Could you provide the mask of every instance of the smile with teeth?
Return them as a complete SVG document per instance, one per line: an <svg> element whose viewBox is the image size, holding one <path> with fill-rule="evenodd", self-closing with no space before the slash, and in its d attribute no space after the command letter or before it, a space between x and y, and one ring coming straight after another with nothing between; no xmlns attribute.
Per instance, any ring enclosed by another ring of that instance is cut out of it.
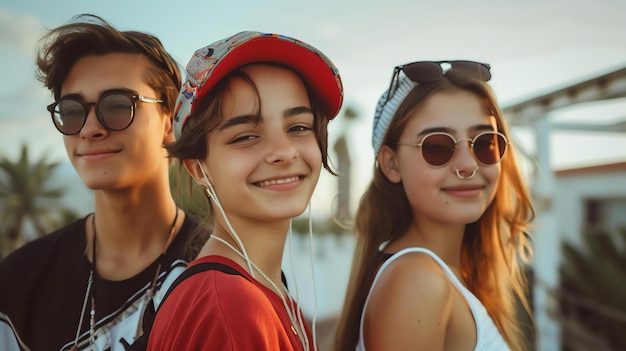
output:
<svg viewBox="0 0 626 351"><path fill-rule="evenodd" d="M258 186L263 187L279 184L283 184L296 181L300 179L300 177L298 176L294 176L292 177L281 179L275 179L263 181L256 183Z"/></svg>

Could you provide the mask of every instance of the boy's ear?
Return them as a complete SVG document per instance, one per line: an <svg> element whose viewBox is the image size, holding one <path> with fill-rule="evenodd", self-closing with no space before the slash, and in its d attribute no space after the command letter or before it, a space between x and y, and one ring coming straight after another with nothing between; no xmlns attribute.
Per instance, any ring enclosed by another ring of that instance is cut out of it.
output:
<svg viewBox="0 0 626 351"><path fill-rule="evenodd" d="M398 165L396 152L386 145L384 145L379 152L377 159L380 168L383 173L390 181L394 183L398 183L402 181L401 175L398 169Z"/></svg>
<svg viewBox="0 0 626 351"><path fill-rule="evenodd" d="M174 130L173 125L173 117L172 113L168 112L167 111L167 116L165 116L164 134L163 145L167 145L172 144L175 140Z"/></svg>

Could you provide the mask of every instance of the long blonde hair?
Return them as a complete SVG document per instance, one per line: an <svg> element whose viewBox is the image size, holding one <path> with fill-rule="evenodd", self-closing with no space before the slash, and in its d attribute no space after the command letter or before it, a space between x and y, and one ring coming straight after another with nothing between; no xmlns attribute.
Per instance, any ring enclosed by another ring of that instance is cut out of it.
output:
<svg viewBox="0 0 626 351"><path fill-rule="evenodd" d="M509 144L509 149L501 162L502 170L494 199L478 221L466 225L461 254L461 269L469 288L482 302L502 335L513 350L523 350L525 346L522 329L517 320L517 305L519 300L529 314L531 309L526 295L527 285L522 264L529 261L532 254L529 242L528 227L534 216L530 195L520 173L517 163L513 145ZM413 218L410 204L401 184L392 183L385 176L379 167L374 167L374 178L361 199L355 220L357 239L351 274L343 310L337 330L335 344L337 350L353 350L358 342L361 313L373 279L378 267L377 253L381 244L386 241L395 239L405 233ZM417 84L403 101L390 122L383 143L395 150L401 134L411 117L413 111L421 106L427 98L438 92L459 89L473 93L481 99L488 115L495 116L498 130L510 140L508 128L489 86L482 81L462 71L451 69L437 81L425 84Z"/></svg>

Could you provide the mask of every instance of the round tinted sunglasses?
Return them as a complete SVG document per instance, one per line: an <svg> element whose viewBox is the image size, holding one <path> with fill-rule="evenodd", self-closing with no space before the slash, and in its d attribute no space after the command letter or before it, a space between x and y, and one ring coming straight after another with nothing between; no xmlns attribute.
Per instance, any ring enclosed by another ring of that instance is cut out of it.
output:
<svg viewBox="0 0 626 351"><path fill-rule="evenodd" d="M452 60L450 61L420 61L397 66L395 67L387 94L386 102L389 101L397 89L399 84L399 73L403 72L407 78L416 83L427 83L437 80L445 74L444 67L451 69L457 69L474 75L485 82L491 80L490 65L486 63L464 60Z"/></svg>
<svg viewBox="0 0 626 351"><path fill-rule="evenodd" d="M155 98L147 97L137 94L136 92L123 90L112 90L103 93L95 103L85 103L82 97L78 95L71 95L64 97L48 106L47 109L50 113L55 126L63 135L73 135L78 134L85 124L87 117L92 106L95 106L95 110L98 121L107 129L113 131L120 131L129 127L134 119L134 114L138 101L152 103L161 103L164 101Z"/></svg>
<svg viewBox="0 0 626 351"><path fill-rule="evenodd" d="M458 143L464 141L469 141L473 156L480 163L484 165L492 165L500 162L506 151L508 143L507 139L502 133L493 131L486 131L477 135L472 139L469 138L457 139L451 134L443 132L435 132L427 134L423 137L419 143L398 143L398 145L403 145L419 147L423 159L430 165L436 167L443 166L452 160Z"/></svg>

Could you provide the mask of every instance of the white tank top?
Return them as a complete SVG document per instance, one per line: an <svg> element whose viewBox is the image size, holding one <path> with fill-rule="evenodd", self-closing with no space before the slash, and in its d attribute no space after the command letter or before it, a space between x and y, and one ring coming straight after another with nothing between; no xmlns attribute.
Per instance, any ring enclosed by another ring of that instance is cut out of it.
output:
<svg viewBox="0 0 626 351"><path fill-rule="evenodd" d="M476 342L475 351L505 351L510 349L500 334L499 331L480 300L463 285L444 261L439 258L436 254L429 250L424 248L408 248L399 251L386 260L377 273L371 286L361 314L359 338L355 351L366 351L363 339L363 325L365 313L372 291L380 276L386 267L397 258L407 253L414 252L418 252L428 254L444 271L451 282L466 300L470 308L476 325Z"/></svg>

